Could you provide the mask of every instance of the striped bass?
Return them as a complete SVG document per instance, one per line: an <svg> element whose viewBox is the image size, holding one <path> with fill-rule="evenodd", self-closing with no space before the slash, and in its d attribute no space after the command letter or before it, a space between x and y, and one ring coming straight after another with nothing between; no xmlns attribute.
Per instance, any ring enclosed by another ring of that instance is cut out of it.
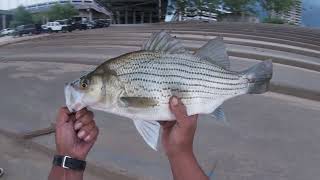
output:
<svg viewBox="0 0 320 180"><path fill-rule="evenodd" d="M70 111L77 111L85 107L89 107L95 109L122 116L132 119L137 129L144 139L156 151L160 127L158 121L163 121L174 120L174 115L170 112L169 105L169 100L171 96L176 96L182 100L186 107L188 115L201 114L211 114L216 120L225 122L225 116L221 106L225 100L244 94L259 94L268 91L269 83L272 76L272 61L264 61L242 72L235 72L230 70L230 62L227 54L225 45L221 37L211 40L206 44L194 53L187 52L180 42L164 31L152 34L150 39L145 42L141 50L125 54L107 61L100 65L93 71L70 83L66 83L65 90L66 104Z"/></svg>

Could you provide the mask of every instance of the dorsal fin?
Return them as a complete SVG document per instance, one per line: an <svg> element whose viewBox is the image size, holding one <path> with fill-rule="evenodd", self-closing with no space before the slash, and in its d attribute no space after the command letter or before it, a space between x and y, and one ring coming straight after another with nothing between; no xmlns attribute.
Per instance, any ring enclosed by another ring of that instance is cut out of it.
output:
<svg viewBox="0 0 320 180"><path fill-rule="evenodd" d="M208 42L203 46L195 52L195 56L196 55L206 58L206 60L207 60L222 67L227 70L230 70L230 62L229 58L227 54L226 48L222 37L218 37L214 39L213 39Z"/></svg>
<svg viewBox="0 0 320 180"><path fill-rule="evenodd" d="M169 34L163 30L162 31L155 33L152 34L150 38L143 44L142 49L142 50L153 51L159 51L172 54L176 54L185 53L186 51L181 42L174 38Z"/></svg>

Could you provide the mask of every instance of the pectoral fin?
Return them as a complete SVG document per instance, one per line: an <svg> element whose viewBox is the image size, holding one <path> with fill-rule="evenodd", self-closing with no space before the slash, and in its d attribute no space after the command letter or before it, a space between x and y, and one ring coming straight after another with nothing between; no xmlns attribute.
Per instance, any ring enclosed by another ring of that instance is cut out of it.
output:
<svg viewBox="0 0 320 180"><path fill-rule="evenodd" d="M145 97L121 97L120 99L125 106L127 106L139 108L144 108L154 106L156 106L158 103L159 102L151 98Z"/></svg>
<svg viewBox="0 0 320 180"><path fill-rule="evenodd" d="M133 120L133 121L138 131L145 141L150 147L156 151L157 151L157 146L159 137L160 125L158 122L153 121L137 120Z"/></svg>

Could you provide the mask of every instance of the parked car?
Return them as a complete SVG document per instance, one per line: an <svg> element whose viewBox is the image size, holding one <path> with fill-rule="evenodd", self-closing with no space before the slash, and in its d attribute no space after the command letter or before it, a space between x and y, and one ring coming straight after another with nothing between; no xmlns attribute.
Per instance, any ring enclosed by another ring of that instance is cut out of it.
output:
<svg viewBox="0 0 320 180"><path fill-rule="evenodd" d="M74 21L72 24L72 29L77 30L75 29L82 30L87 30L88 28L88 24L84 23L80 21Z"/></svg>
<svg viewBox="0 0 320 180"><path fill-rule="evenodd" d="M43 30L50 33L55 32L71 32L72 30L72 29L71 25L68 25L67 20L58 20L60 21L49 22L46 24L41 26Z"/></svg>
<svg viewBox="0 0 320 180"><path fill-rule="evenodd" d="M94 21L96 25L96 28L100 28L109 27L110 25L110 20L106 19L98 19L94 20Z"/></svg>
<svg viewBox="0 0 320 180"><path fill-rule="evenodd" d="M94 21L89 21L85 24L87 24L88 29L93 29L97 28L96 24L97 25Z"/></svg>
<svg viewBox="0 0 320 180"><path fill-rule="evenodd" d="M19 36L21 36L27 34L31 35L33 34L37 34L41 33L41 26L36 24L30 24L26 25L23 25L16 27L14 34L14 35Z"/></svg>
<svg viewBox="0 0 320 180"><path fill-rule="evenodd" d="M0 31L0 36L12 35L15 31L14 29L6 28L8 29L4 29Z"/></svg>

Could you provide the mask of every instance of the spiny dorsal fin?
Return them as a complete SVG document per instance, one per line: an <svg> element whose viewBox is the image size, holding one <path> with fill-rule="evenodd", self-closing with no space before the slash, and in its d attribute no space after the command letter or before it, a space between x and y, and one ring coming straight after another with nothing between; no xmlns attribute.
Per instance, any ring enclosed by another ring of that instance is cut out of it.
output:
<svg viewBox="0 0 320 180"><path fill-rule="evenodd" d="M195 56L196 55L206 58L206 60L207 60L222 67L227 70L230 70L230 62L229 58L227 54L226 48L222 37L218 37L216 38L211 40L195 52Z"/></svg>
<svg viewBox="0 0 320 180"><path fill-rule="evenodd" d="M155 33L152 34L150 38L143 44L142 49L142 50L153 51L159 51L172 54L176 54L185 53L186 51L181 42L174 38L169 34L163 30L162 31Z"/></svg>

